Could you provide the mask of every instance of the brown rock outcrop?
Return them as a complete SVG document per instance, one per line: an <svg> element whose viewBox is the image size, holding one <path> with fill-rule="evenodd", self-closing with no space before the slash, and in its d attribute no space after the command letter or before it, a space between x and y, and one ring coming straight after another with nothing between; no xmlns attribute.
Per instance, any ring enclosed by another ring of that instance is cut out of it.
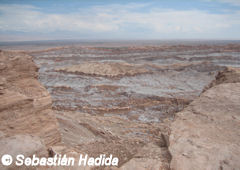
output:
<svg viewBox="0 0 240 170"><path fill-rule="evenodd" d="M218 72L218 74L216 76L215 80L210 83L207 87L205 87L204 91L216 85L224 83L235 83L240 82L240 68L235 68L227 67L223 70Z"/></svg>
<svg viewBox="0 0 240 170"><path fill-rule="evenodd" d="M46 146L54 145L60 141L60 134L57 129L58 127L57 121L54 113L51 108L52 103L51 98L49 94L45 88L38 82L37 77L38 76L37 71L38 69L32 60L32 57L23 53L8 52L2 51L0 53L0 131L2 137L8 137L16 135L25 134L37 136L41 138Z"/></svg>
<svg viewBox="0 0 240 170"><path fill-rule="evenodd" d="M183 111L176 114L176 118L171 127L171 134L169 140L170 143L169 150L172 156L171 165L170 165L173 170L200 170L205 169L209 170L234 169L240 169L239 154L240 156L240 103L240 83L236 83L236 80L239 80L238 71L237 69L228 69L224 72L220 72L217 77L217 78L212 84L213 87L204 92L199 98L194 101Z"/></svg>
<svg viewBox="0 0 240 170"><path fill-rule="evenodd" d="M116 77L121 76L132 76L138 74L149 73L150 71L144 68L142 68L139 66L126 63L121 63L123 62L117 63L111 63L109 62L99 63L95 62L97 63L86 63L78 65L69 66L57 69L55 70L57 71L61 71L71 73L80 74L84 74L96 76Z"/></svg>

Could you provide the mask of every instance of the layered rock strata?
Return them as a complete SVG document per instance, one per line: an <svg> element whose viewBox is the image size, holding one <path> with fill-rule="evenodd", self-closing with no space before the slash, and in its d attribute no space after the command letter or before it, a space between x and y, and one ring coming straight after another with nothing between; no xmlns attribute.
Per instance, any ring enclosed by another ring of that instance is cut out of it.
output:
<svg viewBox="0 0 240 170"><path fill-rule="evenodd" d="M60 134L58 131L58 124L54 113L52 109L52 101L50 96L46 89L39 83L37 79L38 75L38 69L32 60L32 57L23 53L7 52L1 51L0 54L0 126L1 138L6 137L17 135L31 135L39 137L43 142L44 145L49 146L56 144L60 141Z"/></svg>

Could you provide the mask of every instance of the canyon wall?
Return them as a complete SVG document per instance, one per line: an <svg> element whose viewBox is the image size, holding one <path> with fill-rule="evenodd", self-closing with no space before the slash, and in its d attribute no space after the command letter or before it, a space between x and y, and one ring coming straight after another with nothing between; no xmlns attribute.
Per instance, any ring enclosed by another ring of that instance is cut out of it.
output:
<svg viewBox="0 0 240 170"><path fill-rule="evenodd" d="M0 141L1 147L0 156L7 153L12 155L19 154L23 154L30 155L38 151L47 151L46 148L56 144L61 140L60 134L58 130L58 124L52 109L52 102L51 97L47 91L38 81L38 69L32 59L32 57L26 54L22 53L0 51Z"/></svg>
<svg viewBox="0 0 240 170"><path fill-rule="evenodd" d="M211 170L240 169L239 154L240 156L240 80L239 82L240 74L240 69L228 68L217 75L215 80L205 89L207 89L199 98L195 100L183 111L176 114L176 118L171 127L170 144L169 149L172 156L171 165L171 169L176 170L200 170L204 169Z"/></svg>

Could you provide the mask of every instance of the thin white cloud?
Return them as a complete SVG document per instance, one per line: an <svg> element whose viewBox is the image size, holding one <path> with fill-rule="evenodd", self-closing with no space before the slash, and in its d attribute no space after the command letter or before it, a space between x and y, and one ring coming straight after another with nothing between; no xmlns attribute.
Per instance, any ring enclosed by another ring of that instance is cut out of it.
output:
<svg viewBox="0 0 240 170"><path fill-rule="evenodd" d="M41 10L33 6L19 5L1 5L0 10L0 31L42 32L46 33L60 31L77 32L81 33L82 32L105 33L106 36L111 32L118 32L125 33L126 38L135 31L144 30L148 30L149 34L158 36L170 34L177 35L186 35L184 36L193 35L200 36L206 33L206 35L226 33L226 30L232 30L230 29L240 28L240 13L216 14L210 13L206 11L196 10L179 10L155 8L149 8L143 11L140 9L150 5L148 4L140 4L112 5L96 6L86 9L79 9L79 11L66 14L52 14L41 12Z"/></svg>

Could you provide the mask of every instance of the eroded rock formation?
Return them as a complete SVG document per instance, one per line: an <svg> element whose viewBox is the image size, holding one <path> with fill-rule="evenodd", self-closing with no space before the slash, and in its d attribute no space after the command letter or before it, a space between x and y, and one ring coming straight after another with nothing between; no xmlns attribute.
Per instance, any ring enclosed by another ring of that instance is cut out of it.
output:
<svg viewBox="0 0 240 170"><path fill-rule="evenodd" d="M213 80L210 84L205 87L204 91L210 88L219 84L228 83L236 83L240 82L240 70L239 68L235 68L227 67L223 70L218 72L218 74L216 76L215 80Z"/></svg>
<svg viewBox="0 0 240 170"><path fill-rule="evenodd" d="M111 114L107 115L82 113L78 111L62 110L60 109L53 111L52 106L51 97L44 87L37 81L37 68L29 55L22 53L6 52L0 51L0 144L2 148L0 152L0 156L7 152L13 155L21 153L30 156L35 153L41 155L46 155L48 147L52 146L51 148L54 153L73 155L78 158L80 154L88 154L94 157L98 156L103 153L108 155L112 154L120 159L119 167L114 169L169 169L178 170L207 169L211 170L220 169L239 169L240 141L240 92L239 69L228 68L218 73L215 80L206 87L204 92L187 107L182 111L176 114L175 120L172 124L172 119L164 119L160 122L154 122L148 123L135 121ZM103 76L112 77L130 74L134 74L135 71L139 72L138 67L134 65L121 65L121 68L126 68L125 72L119 68L114 69L113 65L109 65L109 70L102 70L102 66L97 65L84 74L90 74L98 72L98 76ZM155 97L150 99L147 97L141 100L136 96L138 107L156 101L155 104L164 103L168 104L172 102L178 104L179 100ZM126 87L102 84L92 85L83 90L96 89L101 92L105 90L112 91ZM203 68L202 63L199 64L174 67L175 71L193 69L201 72ZM212 65L208 64L207 71L211 73ZM86 71L90 65L79 67ZM154 67L154 69L161 71L162 67ZM181 100L186 106L189 101ZM80 169L83 167L72 167L72 169ZM45 169L45 167L37 167L40 169ZM67 91L70 87L64 87ZM120 107L124 108L122 102ZM64 167L54 169L65 169ZM145 70L140 72L145 74ZM61 145L56 145L61 141Z"/></svg>
<svg viewBox="0 0 240 170"><path fill-rule="evenodd" d="M37 80L38 73L37 72L38 69L32 60L32 57L23 53L7 52L1 51L0 54L0 131L1 155L6 154L5 152L17 154L22 153L30 156L31 154L40 149L54 145L60 142L60 134L58 130L58 124L53 111L51 97L45 88Z"/></svg>
<svg viewBox="0 0 240 170"><path fill-rule="evenodd" d="M113 63L109 62L97 63L93 63L89 62L91 63L86 63L78 65L69 66L56 69L57 71L61 71L70 73L81 74L93 75L98 76L114 77L125 76L132 76L138 74L149 73L150 71L142 67L136 65L125 63Z"/></svg>
<svg viewBox="0 0 240 170"><path fill-rule="evenodd" d="M170 145L169 149L172 156L171 165L171 169L176 170L198 170L207 169L211 170L224 169L240 169L239 154L240 156L240 90L239 73L239 69L232 69L228 68L224 72L220 72L216 78L211 84L213 87L204 92L199 98L194 101L183 111L176 114L176 119L171 126Z"/></svg>

